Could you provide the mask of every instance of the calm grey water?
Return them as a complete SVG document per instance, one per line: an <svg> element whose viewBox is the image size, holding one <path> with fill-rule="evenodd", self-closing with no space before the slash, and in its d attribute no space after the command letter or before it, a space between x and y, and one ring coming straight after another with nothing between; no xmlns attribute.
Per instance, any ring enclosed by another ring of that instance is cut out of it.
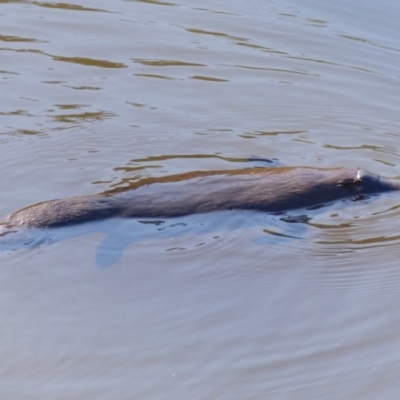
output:
<svg viewBox="0 0 400 400"><path fill-rule="evenodd" d="M395 193L359 202L345 202L308 213L309 223L288 223L276 216L233 212L171 220L158 225L118 220L61 230L35 238L32 246L0 251L0 397L6 399L255 399L397 399L400 388L400 274L399 197ZM15 210L48 199L95 193L124 186L141 179L199 170L243 168L251 155L276 159L275 165L363 168L388 176L399 176L399 101L400 57L398 17L400 10L398 1L256 0L143 0L131 1L80 0L64 2L0 0L0 130L1 190L0 215L5 218Z"/></svg>

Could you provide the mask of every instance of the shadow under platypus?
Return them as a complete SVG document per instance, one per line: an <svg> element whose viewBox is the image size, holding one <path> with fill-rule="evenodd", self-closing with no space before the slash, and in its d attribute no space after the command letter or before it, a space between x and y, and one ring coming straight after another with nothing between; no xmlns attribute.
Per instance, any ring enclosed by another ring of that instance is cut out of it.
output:
<svg viewBox="0 0 400 400"><path fill-rule="evenodd" d="M361 200L370 195L400 189L400 181L381 177L361 170L342 168L321 169L304 167L279 167L277 168L251 168L238 170L202 171L156 178L145 179L126 188L108 191L101 194L47 201L30 206L13 213L6 225L8 231L19 227L40 229L64 227L111 218L131 218L157 221L194 214L207 214L219 211L238 210L250 210L268 213L282 213L296 209L316 208L343 199Z"/></svg>

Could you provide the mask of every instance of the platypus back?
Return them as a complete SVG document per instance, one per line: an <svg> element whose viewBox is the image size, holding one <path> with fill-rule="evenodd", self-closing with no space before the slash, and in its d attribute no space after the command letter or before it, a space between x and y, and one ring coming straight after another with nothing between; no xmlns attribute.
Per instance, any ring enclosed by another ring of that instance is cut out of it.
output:
<svg viewBox="0 0 400 400"><path fill-rule="evenodd" d="M322 169L300 167L298 168L277 168L271 169L259 168L229 171L196 172L171 176L158 179L148 179L128 188L117 191L111 191L100 194L48 201L25 208L12 214L10 220L13 224L36 228L46 228L64 226L113 217L154 218L164 218L226 210L246 209L267 212L277 212L329 203L341 199L400 189L400 183L395 180L384 179L368 173L344 168Z"/></svg>

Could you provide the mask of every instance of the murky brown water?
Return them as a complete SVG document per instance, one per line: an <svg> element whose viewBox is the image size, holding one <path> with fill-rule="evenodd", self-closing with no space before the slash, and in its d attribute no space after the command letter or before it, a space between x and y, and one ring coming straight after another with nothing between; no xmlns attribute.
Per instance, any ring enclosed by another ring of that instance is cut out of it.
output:
<svg viewBox="0 0 400 400"><path fill-rule="evenodd" d="M7 399L290 399L397 399L400 386L400 274L399 197L395 193L357 203L347 202L309 213L309 223L288 223L277 217L244 212L184 218L155 225L129 221L112 221L64 230L37 239L41 246L0 252L0 318L2 326L0 344L0 397ZM223 168L243 168L251 155L278 159L284 165L363 167L386 176L399 176L399 125L398 120L400 63L398 2L387 0L380 3L276 0L227 1L167 0L49 2L0 0L0 156L2 169L0 215L5 217L15 210L48 199L95 193L127 185L144 177Z"/></svg>

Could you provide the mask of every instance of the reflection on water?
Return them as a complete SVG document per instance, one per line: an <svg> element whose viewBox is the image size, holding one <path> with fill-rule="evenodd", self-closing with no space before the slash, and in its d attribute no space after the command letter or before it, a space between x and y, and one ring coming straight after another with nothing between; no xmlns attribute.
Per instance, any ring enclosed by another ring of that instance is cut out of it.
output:
<svg viewBox="0 0 400 400"><path fill-rule="evenodd" d="M186 62L173 60L151 60L137 59L133 62L138 63L144 65L161 67L178 66L188 66L186 67L195 66L204 67L207 65L203 64Z"/></svg>
<svg viewBox="0 0 400 400"><path fill-rule="evenodd" d="M0 314L4 327L0 344L0 398L189 399L397 399L399 390L399 297L398 236L399 202L396 193L354 203L339 202L325 208L272 216L246 212L199 216L168 221L113 220L52 231L24 232L0 236L3 246L0 256ZM37 202L128 187L144 179L192 172L260 166L362 167L388 177L399 175L398 81L399 77L398 4L389 0L378 3L313 0L244 1L82 0L67 2L0 0L0 81L0 157L2 164L1 216Z"/></svg>
<svg viewBox="0 0 400 400"><path fill-rule="evenodd" d="M67 62L79 64L86 66L93 66L103 68L126 68L127 66L121 63L112 62L107 60L98 60L89 58L79 57L68 57L56 56L52 56L55 61Z"/></svg>
<svg viewBox="0 0 400 400"><path fill-rule="evenodd" d="M105 10L101 9L85 7L81 5L72 4L64 3L53 3L45 2L33 1L32 4L42 7L52 8L64 10L80 11L101 12L110 12Z"/></svg>

